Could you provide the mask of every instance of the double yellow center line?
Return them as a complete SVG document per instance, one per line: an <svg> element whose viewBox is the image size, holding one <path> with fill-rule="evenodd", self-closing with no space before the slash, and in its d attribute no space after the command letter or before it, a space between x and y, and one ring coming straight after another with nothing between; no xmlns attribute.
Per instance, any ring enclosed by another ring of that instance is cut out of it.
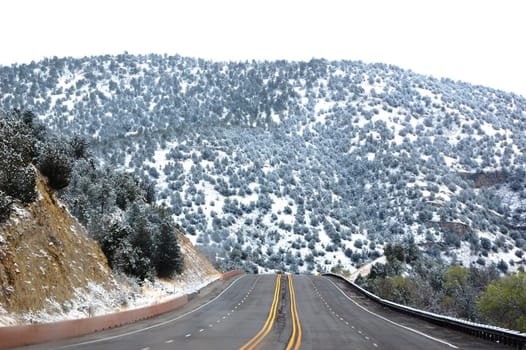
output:
<svg viewBox="0 0 526 350"><path fill-rule="evenodd" d="M257 348L272 329L275 321L278 307L281 287L281 276L279 273L276 278L276 285L274 293L274 298L267 318L265 323L259 332L243 346L239 350L252 350ZM292 276L288 274L288 285L290 293L290 306L292 321L292 333L286 348L286 350L292 350L290 349L298 350L301 344L302 334L302 330L296 305L295 294Z"/></svg>
<svg viewBox="0 0 526 350"><path fill-rule="evenodd" d="M301 344L302 336L302 330L296 305L294 286L293 284L292 275L288 275L288 282L290 294L290 307L292 318L292 333L288 344L285 350L292 350L290 349L298 350Z"/></svg>
<svg viewBox="0 0 526 350"><path fill-rule="evenodd" d="M275 321L279 299L279 297L281 286L281 275L278 274L276 278L276 285L274 294L274 298L271 306L269 314L264 325L258 333L248 342L242 347L239 349L242 350L255 349L263 340L268 333L269 333L272 328Z"/></svg>

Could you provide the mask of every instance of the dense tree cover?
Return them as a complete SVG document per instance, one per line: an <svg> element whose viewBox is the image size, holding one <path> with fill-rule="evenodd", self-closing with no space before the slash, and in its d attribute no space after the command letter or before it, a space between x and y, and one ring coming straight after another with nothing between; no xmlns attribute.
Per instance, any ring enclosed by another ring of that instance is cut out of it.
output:
<svg viewBox="0 0 526 350"><path fill-rule="evenodd" d="M77 159L71 175L71 184L61 192L61 196L81 223L85 225L101 245L110 265L114 269L136 277L140 280L156 276L169 277L183 271L183 258L175 234L176 226L171 213L166 207L157 205L150 200L154 197L151 184L148 179L142 180L132 174L114 171L109 168L97 169L92 158L82 157Z"/></svg>
<svg viewBox="0 0 526 350"><path fill-rule="evenodd" d="M183 268L183 259L175 234L176 227L170 211L164 207L152 203L155 196L152 185L148 179L141 181L131 174L116 172L108 168L98 170L88 152L88 143L86 138L76 135L69 140L56 137L47 131L38 121L32 112L15 110L0 115L0 221L7 220L15 201L25 204L30 203L36 199L36 168L48 178L49 185L56 190L69 207L71 211L98 241L112 268L136 277L141 280L155 276L169 277L176 273L181 273Z"/></svg>
<svg viewBox="0 0 526 350"><path fill-rule="evenodd" d="M1 147L0 174L0 188L3 194L2 203L11 203L8 197L26 204L32 202L36 195L36 168L48 178L49 185L56 190L68 185L72 166L70 157L71 149L67 141L53 137L47 133L45 128L36 118L32 112L15 109L9 113L0 113L0 131ZM5 215L10 206L3 205Z"/></svg>
<svg viewBox="0 0 526 350"><path fill-rule="evenodd" d="M36 172L32 163L33 159L37 153L36 142L31 126L25 122L28 114L15 111L11 113L0 113L0 217L5 219L9 216L12 200L18 200L24 203L30 203L36 198Z"/></svg>
<svg viewBox="0 0 526 350"><path fill-rule="evenodd" d="M175 234L175 226L170 213L164 208L150 205L137 201L132 203L120 218L113 218L105 217L105 221L98 229L95 234L95 238L99 241L102 249L105 254L112 269L120 271L143 280L154 276L163 277L171 277L176 273L183 273L183 258Z"/></svg>
<svg viewBox="0 0 526 350"><path fill-rule="evenodd" d="M312 60L307 62L214 62L177 56L136 56L125 54L77 59L55 58L29 64L0 67L0 100L10 108L27 103L42 116L50 127L65 133L83 135L90 141L96 162L130 171L159 189L157 201L168 205L185 231L221 261L252 270L252 265L307 270L327 270L337 265L356 266L382 253L384 245L413 235L419 247L452 263L461 250L470 249L472 261L483 267L500 261L509 251L518 252L512 259L509 254L500 266L513 270L521 263L526 237L522 228L526 216L524 183L526 99L484 87L423 76L393 66L347 61ZM480 181L485 187L475 188L477 182L472 175L496 170L509 175L503 181ZM103 213L114 198L102 196L97 204ZM121 210L127 210L126 194L117 199Z"/></svg>

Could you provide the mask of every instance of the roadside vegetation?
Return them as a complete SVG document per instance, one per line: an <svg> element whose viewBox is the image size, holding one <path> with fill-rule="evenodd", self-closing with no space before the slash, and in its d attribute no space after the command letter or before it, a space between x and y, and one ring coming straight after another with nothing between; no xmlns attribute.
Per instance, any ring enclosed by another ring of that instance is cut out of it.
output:
<svg viewBox="0 0 526 350"><path fill-rule="evenodd" d="M183 259L175 234L175 224L168 208L155 204L155 191L148 181L139 179L129 174L117 172L108 167L101 170L96 168L94 159L90 157L88 141L76 134L69 139L60 138L48 131L30 111L14 110L10 112L0 114L0 222L8 219L16 203L27 205L37 199L36 181L38 172L47 177L48 185L55 190L74 216L87 228L89 232L99 243L112 269L137 278L141 281L153 277L168 277L183 271Z"/></svg>
<svg viewBox="0 0 526 350"><path fill-rule="evenodd" d="M441 260L438 264L436 257L430 257L421 253L414 244L390 244L385 247L386 264L374 264L368 277L359 277L356 282L378 296L394 302L441 314L468 320L487 323L525 332L526 330L526 276L522 268L516 273L509 275L504 274L507 270L507 264L503 261L483 267L473 265L466 267L456 264L450 265Z"/></svg>

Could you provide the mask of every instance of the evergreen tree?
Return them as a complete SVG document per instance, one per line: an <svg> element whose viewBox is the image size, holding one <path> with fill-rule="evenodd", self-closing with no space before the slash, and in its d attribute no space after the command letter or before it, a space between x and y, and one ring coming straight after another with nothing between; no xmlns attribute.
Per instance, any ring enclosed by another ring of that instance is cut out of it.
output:
<svg viewBox="0 0 526 350"><path fill-rule="evenodd" d="M116 205L122 210L126 210L128 204L134 202L140 198L140 189L135 181L131 175L123 173L117 173L114 177L114 181L115 201Z"/></svg>
<svg viewBox="0 0 526 350"><path fill-rule="evenodd" d="M65 188L69 183L71 176L73 165L71 160L69 157L64 144L58 141L51 144L45 144L40 152L38 164L41 172L48 177L49 184L52 188L57 190Z"/></svg>
<svg viewBox="0 0 526 350"><path fill-rule="evenodd" d="M131 207L126 216L126 220L133 229L133 233L131 240L133 246L141 251L141 254L151 260L153 257L154 249L153 238L155 227L148 221L148 207L141 203L134 203Z"/></svg>
<svg viewBox="0 0 526 350"><path fill-rule="evenodd" d="M89 147L87 139L85 137L78 135L80 134L75 134L71 139L69 142L72 157L76 160L82 159L86 159L89 157L88 150Z"/></svg>
<svg viewBox="0 0 526 350"><path fill-rule="evenodd" d="M179 274L183 272L183 258L175 233L175 225L169 211L165 208L158 207L154 209L160 220L157 226L157 232L154 239L155 243L154 264L158 277L170 277L175 273Z"/></svg>
<svg viewBox="0 0 526 350"><path fill-rule="evenodd" d="M107 258L109 264L112 269L118 269L124 272L127 268L128 264L123 261L124 254L123 250L128 251L127 247L131 246L129 240L133 232L130 226L129 226L119 220L110 225L109 227L100 231L96 237L102 250Z"/></svg>

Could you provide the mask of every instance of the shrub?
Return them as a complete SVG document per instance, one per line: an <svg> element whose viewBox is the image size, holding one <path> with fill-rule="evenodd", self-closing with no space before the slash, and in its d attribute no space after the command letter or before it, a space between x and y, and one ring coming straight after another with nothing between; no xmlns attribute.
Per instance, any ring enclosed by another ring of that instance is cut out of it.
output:
<svg viewBox="0 0 526 350"><path fill-rule="evenodd" d="M497 267L502 273L506 273L508 270L508 264L502 259L498 262Z"/></svg>
<svg viewBox="0 0 526 350"><path fill-rule="evenodd" d="M504 277L491 283L480 296L477 305L478 310L483 317L499 326L524 332L526 331L526 276L523 272L517 275Z"/></svg>
<svg viewBox="0 0 526 350"><path fill-rule="evenodd" d="M89 147L88 142L86 138L77 134L75 134L71 139L69 142L70 150L72 157L77 160L80 159L87 159L89 155L88 153L88 149Z"/></svg>
<svg viewBox="0 0 526 350"><path fill-rule="evenodd" d="M36 192L35 188L36 182L36 173L31 165L26 165L22 160L20 154L15 152L12 148L8 147L4 144L0 144L0 189L8 196L20 200L24 203L32 202L36 196Z"/></svg>
<svg viewBox="0 0 526 350"><path fill-rule="evenodd" d="M48 177L49 185L54 189L58 190L66 187L70 181L72 170L72 163L66 152L60 145L55 143L56 144L51 144L45 145L43 150L40 155L38 164L41 172Z"/></svg>
<svg viewBox="0 0 526 350"><path fill-rule="evenodd" d="M36 179L37 177L36 172L33 166L29 165L29 166L18 168L12 173L12 177L10 189L10 193L9 194L18 199L24 203L30 203L34 201L36 197Z"/></svg>

